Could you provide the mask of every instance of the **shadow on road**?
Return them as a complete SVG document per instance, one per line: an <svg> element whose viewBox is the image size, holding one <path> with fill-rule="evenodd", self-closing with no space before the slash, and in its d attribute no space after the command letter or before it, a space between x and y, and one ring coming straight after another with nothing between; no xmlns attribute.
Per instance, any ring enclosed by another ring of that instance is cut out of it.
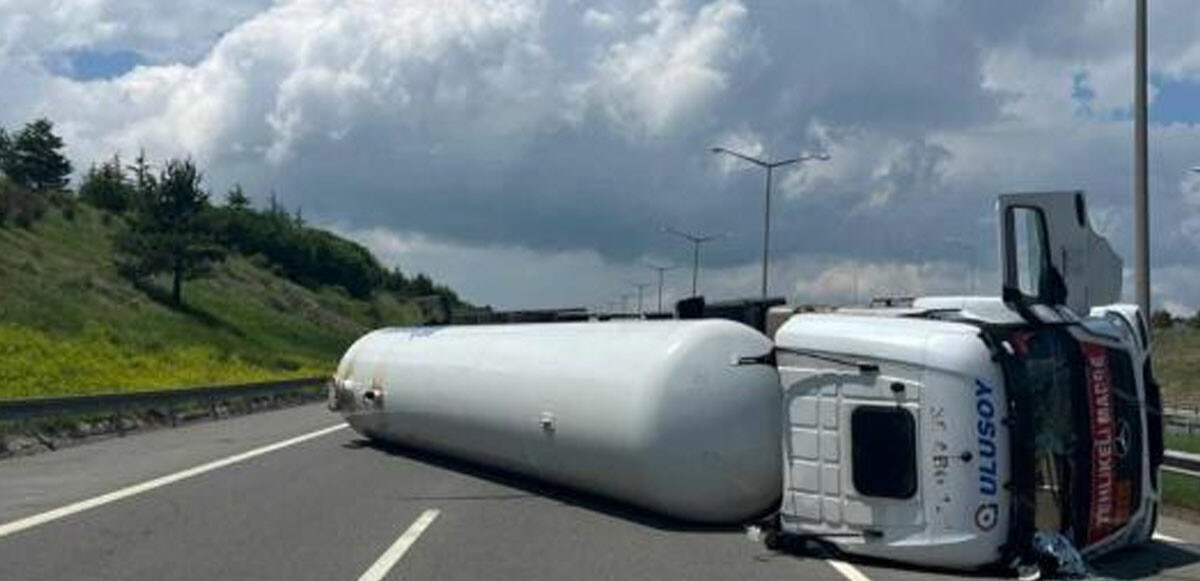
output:
<svg viewBox="0 0 1200 581"><path fill-rule="evenodd" d="M522 475L412 447L359 438L342 445L348 449L366 449L401 457L435 467L464 474L517 490L522 493L441 498L433 500L510 500L535 497L541 497L661 530L682 532L719 533L741 532L743 528L738 525L712 525L687 522L656 514L628 504L596 495L530 478Z"/></svg>
<svg viewBox="0 0 1200 581"><path fill-rule="evenodd" d="M1139 579L1157 576L1167 571L1189 566L1200 562L1200 552L1179 547L1163 542L1153 541L1137 546L1127 548L1105 556L1090 563L1093 570L1102 576L1124 579Z"/></svg>

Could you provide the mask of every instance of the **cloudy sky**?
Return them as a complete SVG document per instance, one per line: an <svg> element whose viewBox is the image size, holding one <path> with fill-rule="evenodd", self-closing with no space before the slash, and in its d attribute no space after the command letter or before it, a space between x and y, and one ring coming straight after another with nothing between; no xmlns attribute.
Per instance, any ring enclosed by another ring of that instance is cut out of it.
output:
<svg viewBox="0 0 1200 581"><path fill-rule="evenodd" d="M759 289L763 172L708 150L716 145L774 158L824 150L832 159L779 172L774 200L771 292L798 301L844 302L877 294L997 292L993 200L1002 191L1086 189L1093 221L1131 265L1133 0L968 2L924 0L544 0L223 0L0 0L0 125L12 128L40 115L56 121L78 168L118 152L128 157L143 147L153 159L189 154L201 163L214 194L241 182L260 204L273 192L312 221L357 239L406 272L425 271L475 302L508 308L606 305L654 276L646 262L681 265L667 274L667 301L690 292L690 244L661 232L663 226L724 237L703 247L699 290L714 299L755 295ZM1200 11L1193 0L1150 2L1152 242L1156 303L1188 314L1200 307L1200 177L1187 170L1200 162Z"/></svg>

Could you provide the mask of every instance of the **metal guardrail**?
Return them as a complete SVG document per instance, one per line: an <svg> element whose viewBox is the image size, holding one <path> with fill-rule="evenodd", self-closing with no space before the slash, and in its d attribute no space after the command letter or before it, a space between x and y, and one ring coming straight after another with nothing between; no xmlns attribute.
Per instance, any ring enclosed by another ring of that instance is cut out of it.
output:
<svg viewBox="0 0 1200 581"><path fill-rule="evenodd" d="M1164 461L1163 468L1171 472L1185 475L1200 478L1200 454L1195 454L1172 450L1166 450L1164 454Z"/></svg>
<svg viewBox="0 0 1200 581"><path fill-rule="evenodd" d="M1167 433L1177 433L1186 434L1190 436L1200 436L1200 411L1195 411L1191 409L1175 407L1165 407L1163 411L1163 418L1164 428Z"/></svg>
<svg viewBox="0 0 1200 581"><path fill-rule="evenodd" d="M304 378L246 384L185 388L170 390L6 400L0 400L0 421L25 421L38 418L96 413L118 414L159 407L171 408L178 405L199 403L211 406L223 400L279 396L322 384L327 381L327 377L308 377Z"/></svg>

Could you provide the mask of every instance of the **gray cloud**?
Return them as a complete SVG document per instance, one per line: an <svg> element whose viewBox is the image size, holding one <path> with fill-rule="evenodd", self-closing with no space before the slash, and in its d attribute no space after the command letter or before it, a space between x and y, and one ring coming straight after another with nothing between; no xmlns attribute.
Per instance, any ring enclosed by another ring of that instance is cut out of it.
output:
<svg viewBox="0 0 1200 581"><path fill-rule="evenodd" d="M20 81L0 119L8 126L41 113L60 121L80 167L97 157L144 147L160 156L190 153L202 160L217 190L239 181L261 199L273 190L312 219L355 233L405 268L430 271L465 289L477 301L528 306L600 300L600 279L640 276L645 257L680 258L685 248L658 232L660 224L732 235L705 250L718 292L752 293L761 232L762 172L707 153L717 143L775 157L826 149L834 159L779 173L773 249L781 264L773 290L813 298L830 297L847 264L865 264L882 279L944 280L947 289L975 262L981 272L995 261L991 205L997 192L1029 189L1088 189L1094 214L1120 249L1129 248L1130 129L1125 122L1079 117L1072 93L1075 75L1086 74L1096 110L1117 110L1129 104L1129 14L1120 2L993 3L676 0L575 3L510 0L417 2L289 0L271 6L244 2L219 10L184 2L177 15L140 3L106 3L70 18L34 4L7 34L0 71ZM1155 129L1155 264L1171 273L1161 289L1174 305L1200 305L1200 291L1178 281L1200 277L1194 258L1200 239L1200 205L1183 172L1200 144L1200 132L1191 125ZM1181 2L1154 2L1152 48L1162 74L1200 79L1200 43L1194 36L1197 16ZM53 76L33 56L88 47L137 51L157 62L108 81L81 83ZM505 273L541 268L550 278L588 283L527 285L540 276L502 282ZM189 29L189 17L207 24Z"/></svg>

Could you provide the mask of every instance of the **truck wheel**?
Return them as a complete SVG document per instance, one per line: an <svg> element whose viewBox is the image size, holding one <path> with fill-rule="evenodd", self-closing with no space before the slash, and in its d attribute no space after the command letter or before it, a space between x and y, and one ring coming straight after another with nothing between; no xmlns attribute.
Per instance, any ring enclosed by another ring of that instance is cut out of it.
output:
<svg viewBox="0 0 1200 581"><path fill-rule="evenodd" d="M778 531L773 530L769 530L764 532L763 542L767 549L774 551L779 550L783 544Z"/></svg>

